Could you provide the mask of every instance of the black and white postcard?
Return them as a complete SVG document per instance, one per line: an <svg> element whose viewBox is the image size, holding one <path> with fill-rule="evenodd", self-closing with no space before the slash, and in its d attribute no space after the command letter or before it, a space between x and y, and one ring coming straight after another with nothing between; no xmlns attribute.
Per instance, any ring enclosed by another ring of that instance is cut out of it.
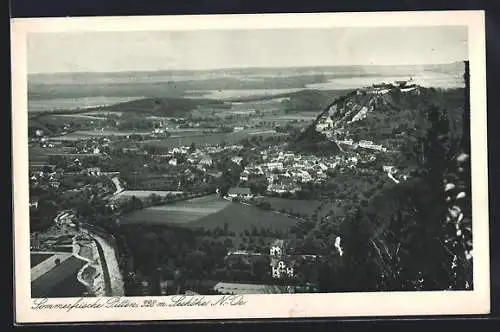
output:
<svg viewBox="0 0 500 332"><path fill-rule="evenodd" d="M482 11L421 12L46 18L12 19L13 154L15 273L15 310L17 323L170 320L480 314L490 311L488 186L487 179L485 31Z"/></svg>

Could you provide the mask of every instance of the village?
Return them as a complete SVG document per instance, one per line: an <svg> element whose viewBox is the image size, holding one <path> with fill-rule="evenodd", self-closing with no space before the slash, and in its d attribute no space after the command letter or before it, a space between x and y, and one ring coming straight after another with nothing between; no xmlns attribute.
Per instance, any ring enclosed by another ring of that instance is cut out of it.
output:
<svg viewBox="0 0 500 332"><path fill-rule="evenodd" d="M305 187L317 186L345 173L356 175L384 174L395 184L409 179L408 172L382 160L396 151L367 139L356 139L334 120L339 106L335 104L317 120L315 130L325 136L339 151L334 154L317 154L289 149L286 142L262 141L256 146L243 141L231 143L178 145L168 148L151 148L141 142L169 137L162 123L149 133L115 136L99 135L67 140L46 136L42 130L37 130L29 141L31 149L46 157L43 162L30 162L30 207L32 224L52 225L50 236L37 232L36 227L32 230L32 254L41 257L50 252L54 257L68 254L65 246L73 248L73 256L80 257L79 248L84 247L87 258L74 265L76 276L85 272L86 279L76 278L80 285L86 285L86 293L111 293L111 276L107 266L115 266L113 275L120 275L116 258L108 253L107 263L103 248L110 252L118 250L112 240L106 241L106 233L91 223L118 220L120 215L150 206L175 203L214 194L234 204L263 207L255 198L270 197L299 198ZM313 266L319 257L317 253L297 254L287 246L286 239L276 237L269 245L267 253L228 246L224 261L228 275L270 283L274 280L291 287L304 276L303 267ZM373 105L353 105L345 104L352 122L360 121L372 110ZM244 292L246 284L232 282L232 291L228 291L230 280L221 280L213 289L219 293ZM360 93L384 93L394 87L374 86ZM337 236L333 250L342 258L341 237ZM176 129L192 126L188 123L179 122ZM400 88L407 92L415 90L401 83ZM44 285L41 289L52 289L57 285ZM272 211L290 217L294 217L283 211ZM38 272L37 280L43 280L43 273ZM233 131L240 132L245 128L235 127ZM226 283L225 290L220 283ZM97 284L106 286L93 287Z"/></svg>
<svg viewBox="0 0 500 332"><path fill-rule="evenodd" d="M462 26L420 30L423 26L400 29L326 29L302 29L297 25L292 29L203 29L203 33L175 30L96 34L29 34L27 81L24 88L26 116L14 117L26 122L17 142L29 145L23 183L30 187L24 201L28 220L21 220L22 229L29 229L31 298L38 302L67 298L110 297L157 297L186 298L191 295L279 294L457 290L472 289L472 216L470 212L470 92L467 32ZM349 52L339 52L337 45L346 46ZM184 306L201 304L182 300Z"/></svg>
<svg viewBox="0 0 500 332"><path fill-rule="evenodd" d="M221 153L227 153L230 157L231 162L239 167L238 181L224 195L227 199L243 203L254 196L267 195L292 195L301 190L301 186L307 183L320 183L337 172L343 172L355 169L361 164L372 162L376 157L372 154L354 153L322 157L283 150L282 146L271 146L258 150L253 149L251 156L240 143L227 146L182 146L173 148L163 155L148 155L147 151L120 149L122 153L148 156L151 163L167 164L171 169L180 169L184 180L193 182L200 176L205 182L208 176L213 179L220 179L225 169L217 169L216 160ZM71 197L82 197L83 193L97 196L107 201L107 206L113 209L119 208L119 200L115 199L124 189L120 180L120 172L101 169L94 159L105 160L108 154L114 154L111 139L104 138L99 140L87 140L65 147L67 152L59 157L58 165L44 165L40 167L32 165L30 175L30 181L33 194L29 205L34 217L39 206L36 192L46 190L59 192L59 196L66 202L71 202ZM268 268L267 273L274 279L293 280L299 266L317 258L315 254L297 256L292 253L287 253L282 239L277 239L269 249L269 253L265 254L242 250L229 249L225 259L228 271L253 269L254 260L264 260ZM61 235L68 234L68 229L79 230L80 206L75 206L71 209L56 212L55 223L66 230ZM34 255L43 251L43 243L49 243L42 237L35 236L32 247ZM262 181L266 184L264 189L255 193L248 184L256 180ZM182 193L185 189L178 177L175 189ZM392 176L395 167L385 167L384 171ZM336 251L341 255L342 251L339 237ZM51 252L60 247L51 247ZM88 158L95 161L88 164ZM45 144L51 140L43 139Z"/></svg>

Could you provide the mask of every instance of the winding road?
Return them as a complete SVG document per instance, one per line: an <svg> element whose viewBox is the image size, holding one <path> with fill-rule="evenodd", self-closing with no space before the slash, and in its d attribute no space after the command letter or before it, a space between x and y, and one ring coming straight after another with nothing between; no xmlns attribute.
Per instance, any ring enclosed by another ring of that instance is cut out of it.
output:
<svg viewBox="0 0 500 332"><path fill-rule="evenodd" d="M82 225L82 229L94 239L100 256L102 269L104 274L105 290L106 296L124 296L124 285L122 276L119 267L115 251L111 244L102 236L97 233L99 232L92 230L92 225Z"/></svg>
<svg viewBox="0 0 500 332"><path fill-rule="evenodd" d="M394 182L398 184L401 182L395 178L394 177L389 171L387 174L390 179Z"/></svg>
<svg viewBox="0 0 500 332"><path fill-rule="evenodd" d="M124 296L124 288L123 281L114 250L108 243L105 239L94 233L92 233L92 237L95 239L101 259L103 262L103 271L105 278L105 283L106 293L110 296Z"/></svg>
<svg viewBox="0 0 500 332"><path fill-rule="evenodd" d="M116 188L116 190L113 194L114 197L125 189L121 186L121 183L118 177L116 176L111 179Z"/></svg>

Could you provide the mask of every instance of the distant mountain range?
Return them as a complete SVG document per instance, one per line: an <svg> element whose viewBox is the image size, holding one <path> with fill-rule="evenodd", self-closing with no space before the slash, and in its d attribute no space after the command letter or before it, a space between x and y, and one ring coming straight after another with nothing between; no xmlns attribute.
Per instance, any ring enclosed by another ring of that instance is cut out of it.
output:
<svg viewBox="0 0 500 332"><path fill-rule="evenodd" d="M314 72L320 73L333 71L337 72L352 73L361 72L385 68L391 69L417 67L430 70L437 68L449 70L463 70L463 61L457 61L455 62L442 64L388 65L344 65L322 66L290 67L257 67L235 68L206 69L180 70L133 71L107 72L68 72L46 73L33 73L27 75L34 78L38 77L59 76L128 76L136 74L143 74L163 76L164 75L191 75L194 73L216 74L225 73L231 73L236 75L249 74L282 74L287 75L298 74L302 74Z"/></svg>

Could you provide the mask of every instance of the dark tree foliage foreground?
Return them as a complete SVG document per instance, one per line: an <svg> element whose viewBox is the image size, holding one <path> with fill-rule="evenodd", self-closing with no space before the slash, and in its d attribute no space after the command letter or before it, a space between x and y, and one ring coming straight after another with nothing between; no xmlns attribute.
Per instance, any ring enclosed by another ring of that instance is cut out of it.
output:
<svg viewBox="0 0 500 332"><path fill-rule="evenodd" d="M440 105L424 100L422 107L427 125L425 133L412 143L412 158L418 164L408 181L392 186L386 186L375 194L366 202L353 209L343 218L337 231L342 238L343 256L338 255L333 247L324 256L319 269L319 287L322 292L396 290L459 290L472 289L472 241L470 159L468 88L468 74L466 65L466 80L464 118L461 137L457 137L449 111Z"/></svg>

